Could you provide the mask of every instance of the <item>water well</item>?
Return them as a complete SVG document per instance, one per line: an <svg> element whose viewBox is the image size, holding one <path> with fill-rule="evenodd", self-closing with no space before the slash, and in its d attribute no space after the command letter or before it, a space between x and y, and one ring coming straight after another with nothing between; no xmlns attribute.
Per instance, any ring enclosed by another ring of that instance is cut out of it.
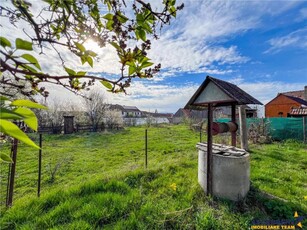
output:
<svg viewBox="0 0 307 230"><path fill-rule="evenodd" d="M258 100L254 98L235 85L218 79L208 76L194 94L185 107L185 109L208 110L207 139L207 143L198 143L196 146L198 150L198 180L200 185L207 194L226 199L237 201L245 197L249 190L250 186L250 154L246 151L242 149L236 148L236 132L238 128L236 121L236 106L240 106L240 125L241 137L245 136L246 132L243 127L246 126L246 121L242 116L244 113L241 105L252 104L262 104ZM213 109L222 106L231 106L231 122L227 123L223 123L213 122ZM231 135L231 142L232 146L227 146L213 143L213 135L230 131Z"/></svg>
<svg viewBox="0 0 307 230"><path fill-rule="evenodd" d="M249 190L250 186L250 154L244 150L230 146L225 145L213 144L212 147L212 182L213 180L212 189L212 195L218 197L225 198L230 200L237 201L245 197ZM198 182L205 192L207 192L207 147L207 143L198 143L196 146L198 150Z"/></svg>

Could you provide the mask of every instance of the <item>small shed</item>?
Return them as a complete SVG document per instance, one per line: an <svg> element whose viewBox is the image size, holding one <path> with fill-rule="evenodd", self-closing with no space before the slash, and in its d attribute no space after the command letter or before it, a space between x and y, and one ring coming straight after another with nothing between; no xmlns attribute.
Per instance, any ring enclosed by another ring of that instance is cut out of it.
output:
<svg viewBox="0 0 307 230"><path fill-rule="evenodd" d="M72 134L74 131L74 116L64 116L64 134Z"/></svg>
<svg viewBox="0 0 307 230"><path fill-rule="evenodd" d="M220 162L212 159L214 152L220 152L220 150L215 151L212 141L213 127L213 110L215 107L226 106L231 106L231 120L234 125L236 121L236 105L257 104L262 104L262 103L235 85L231 83L222 80L207 76L205 80L197 90L186 105L184 109L194 109L201 110L208 109L207 141L206 146L198 145L199 152L198 179L200 184L207 194L219 196L219 191L223 189L220 182L218 181L214 182L214 178L211 177L217 174L217 170L220 173L218 177L222 179L223 173L230 172L227 168L231 164L234 169L240 166L240 163L244 162L242 170L233 170L243 175L233 175L233 180L229 179L222 184L225 189L229 191L227 194L223 194L221 197L237 200L245 196L249 189L249 154L239 154L234 160L234 164L232 160L234 156L225 157L225 156L215 154L214 157L223 157L222 161L228 161L233 163L226 163L223 169L220 164L215 167L213 162ZM231 132L232 146L236 147L236 129L232 129ZM234 181L241 181L242 186L238 186ZM245 174L241 172L245 170ZM235 151L239 151L237 148ZM218 180L217 176L215 179Z"/></svg>

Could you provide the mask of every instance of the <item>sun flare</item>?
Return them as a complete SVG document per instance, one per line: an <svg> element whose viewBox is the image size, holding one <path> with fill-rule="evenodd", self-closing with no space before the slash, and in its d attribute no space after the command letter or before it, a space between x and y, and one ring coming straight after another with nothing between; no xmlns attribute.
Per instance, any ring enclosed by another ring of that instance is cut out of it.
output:
<svg viewBox="0 0 307 230"><path fill-rule="evenodd" d="M100 49L99 45L92 39L88 39L83 43L85 44L83 44L86 49L89 50L96 52Z"/></svg>

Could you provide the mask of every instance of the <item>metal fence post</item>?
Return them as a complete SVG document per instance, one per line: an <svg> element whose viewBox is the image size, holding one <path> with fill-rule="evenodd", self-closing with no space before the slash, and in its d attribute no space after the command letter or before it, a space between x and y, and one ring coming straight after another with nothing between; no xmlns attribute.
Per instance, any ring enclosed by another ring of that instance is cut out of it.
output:
<svg viewBox="0 0 307 230"><path fill-rule="evenodd" d="M7 207L11 207L13 203L14 184L15 176L16 166L17 160L17 156L18 140L14 138L13 140L12 147L12 160L13 162L11 166L10 176L9 181L9 187L7 203Z"/></svg>
<svg viewBox="0 0 307 230"><path fill-rule="evenodd" d="M148 140L147 129L145 129L145 167L147 170L148 162Z"/></svg>
<svg viewBox="0 0 307 230"><path fill-rule="evenodd" d="M37 196L40 197L41 181L41 172L42 156L42 135L40 132L39 137L39 147L40 147L39 151L38 172L38 185Z"/></svg>

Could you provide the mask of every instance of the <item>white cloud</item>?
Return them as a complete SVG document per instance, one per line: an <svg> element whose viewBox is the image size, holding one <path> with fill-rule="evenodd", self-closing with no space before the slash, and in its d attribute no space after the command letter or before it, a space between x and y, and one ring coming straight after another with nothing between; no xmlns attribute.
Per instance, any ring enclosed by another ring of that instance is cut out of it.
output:
<svg viewBox="0 0 307 230"><path fill-rule="evenodd" d="M300 29L290 33L284 36L279 37L270 39L268 42L269 43L271 47L263 53L275 53L279 52L284 48L288 47L292 47L307 48L307 26L306 28Z"/></svg>

